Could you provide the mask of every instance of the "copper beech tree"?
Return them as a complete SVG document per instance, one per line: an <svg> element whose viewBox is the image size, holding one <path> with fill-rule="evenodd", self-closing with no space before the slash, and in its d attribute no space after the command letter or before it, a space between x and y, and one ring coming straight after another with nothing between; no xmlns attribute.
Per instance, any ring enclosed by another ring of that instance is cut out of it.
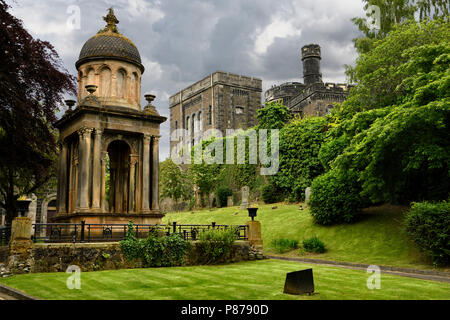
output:
<svg viewBox="0 0 450 320"><path fill-rule="evenodd" d="M20 196L32 193L46 182L54 173L53 169L58 150L56 134L52 124L56 119L56 114L63 102L65 94L76 94L75 80L62 65L60 58L52 45L48 42L33 38L24 28L22 22L8 12L9 7L4 0L0 0L0 142L0 206L6 210L6 223L10 223L17 214L17 208L16 201Z"/></svg>

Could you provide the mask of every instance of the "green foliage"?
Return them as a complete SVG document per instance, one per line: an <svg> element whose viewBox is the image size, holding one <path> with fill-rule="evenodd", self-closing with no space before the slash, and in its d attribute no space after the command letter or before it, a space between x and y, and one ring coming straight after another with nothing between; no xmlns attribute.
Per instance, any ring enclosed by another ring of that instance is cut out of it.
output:
<svg viewBox="0 0 450 320"><path fill-rule="evenodd" d="M290 114L288 108L282 104L278 103L270 102L272 103L266 103L265 107L261 108L257 110L257 116L258 122L257 129L280 129L284 127L285 123L290 120Z"/></svg>
<svg viewBox="0 0 450 320"><path fill-rule="evenodd" d="M270 183L262 187L262 198L263 200L266 204L275 203L279 201L280 201L280 194L279 190L272 184Z"/></svg>
<svg viewBox="0 0 450 320"><path fill-rule="evenodd" d="M317 237L315 236L304 240L303 239L302 245L303 243L303 247L307 252L320 253L324 253L326 250L325 244Z"/></svg>
<svg viewBox="0 0 450 320"><path fill-rule="evenodd" d="M284 253L298 248L299 242L298 240L287 239L283 238L278 238L280 239L273 239L271 243L272 248L274 249L279 253Z"/></svg>
<svg viewBox="0 0 450 320"><path fill-rule="evenodd" d="M172 199L177 203L180 199L183 200L187 200L191 198L193 194L193 187L188 175L181 170L170 158L169 158L164 161L160 163L159 185L160 195L161 198L168 197Z"/></svg>
<svg viewBox="0 0 450 320"><path fill-rule="evenodd" d="M180 234L174 233L168 236L159 236L157 229L149 233L149 236L145 239L136 239L134 232L134 224L130 221L125 239L120 242L120 246L125 255L128 260L135 260L140 259L143 263L144 267L157 267L182 265L186 254L190 248L190 243L182 238Z"/></svg>
<svg viewBox="0 0 450 320"><path fill-rule="evenodd" d="M287 196L291 195L291 199L299 201L304 199L304 189L311 185L313 179L323 173L324 170L321 164L318 156L321 144L324 142L327 128L327 119L320 117L303 118L296 118L280 130L279 163L279 172L275 175L271 177L271 182L279 189L285 192Z"/></svg>
<svg viewBox="0 0 450 320"><path fill-rule="evenodd" d="M430 256L434 264L439 265L448 265L450 262L450 201L443 201L441 202L421 202L413 203L412 207L407 214L405 222L405 228L408 235L420 249Z"/></svg>
<svg viewBox="0 0 450 320"><path fill-rule="evenodd" d="M335 160L345 149L349 144L349 139L345 134L336 138L333 138L323 143L320 149L318 156L319 160L323 166L327 171L331 169L330 163Z"/></svg>
<svg viewBox="0 0 450 320"><path fill-rule="evenodd" d="M197 244L202 255L200 258L200 262L207 264L213 264L222 262L227 260L230 256L232 252L234 242L237 238L236 230L233 228L229 228L225 230L212 230L203 232L199 234L199 240L198 244Z"/></svg>
<svg viewBox="0 0 450 320"><path fill-rule="evenodd" d="M373 202L407 203L414 201L447 199L450 189L450 131L448 127L450 119L450 43L448 39L449 21L437 20L419 24L411 23L399 26L385 38L376 42L372 51L360 56L355 67L359 83L341 107L335 109L333 115L334 119L326 142L322 147L319 156L324 167L341 171L354 170L361 185L361 196Z"/></svg>
<svg viewBox="0 0 450 320"><path fill-rule="evenodd" d="M358 175L353 171L344 171L332 170L315 179L312 184L311 189L311 196L309 201L310 211L313 218L316 223L324 225L339 223L347 223L352 222L354 218L359 212L363 203L359 194L360 188L358 181Z"/></svg>
<svg viewBox="0 0 450 320"><path fill-rule="evenodd" d="M198 187L199 191L202 196L208 195L215 187L217 184L222 168L221 164L215 163L209 163L209 160L204 158L204 150L207 150L206 154L210 154L214 157L217 150L213 147L219 144L223 143L222 139L217 139L213 137L210 140L204 141L203 140L201 145L199 144L195 146L191 149L192 161L189 167L189 176L192 182ZM202 152L198 151L202 149Z"/></svg>
<svg viewBox="0 0 450 320"><path fill-rule="evenodd" d="M401 67L414 61L419 62L422 58L416 57L412 54L406 54L410 50L429 45L448 45L449 22L444 20L435 20L419 24L415 22L411 22L399 25L390 32L388 36L380 40L375 41L369 51L360 55L357 59L356 65L351 71L353 77L352 81L358 84L356 87L352 88L350 94L340 109L343 114L349 115L353 115L357 112L377 108L382 108L396 104L402 103L406 92L401 84L407 77L422 77L418 70L414 68L406 69Z"/></svg>
<svg viewBox="0 0 450 320"><path fill-rule="evenodd" d="M367 26L367 22L375 18L370 11L366 13L367 18L357 17L353 18L352 21L364 35L364 37L353 39L356 48L359 53L366 53L370 51L377 39L381 39L387 36L398 27L407 22L419 22L429 20L430 18L434 19L441 17L448 20L450 3L446 0L363 0L364 6L364 10L368 11L369 6L376 5L380 10L379 30L371 29Z"/></svg>
<svg viewBox="0 0 450 320"><path fill-rule="evenodd" d="M181 235L177 233L173 233L168 236L150 236L142 241L143 258L144 266L149 267L168 267L182 265L186 254L190 248L190 244L188 241L183 239Z"/></svg>
<svg viewBox="0 0 450 320"><path fill-rule="evenodd" d="M227 198L228 196L232 196L232 191L230 188L222 186L217 189L217 193L218 203L219 207L226 207L227 205Z"/></svg>

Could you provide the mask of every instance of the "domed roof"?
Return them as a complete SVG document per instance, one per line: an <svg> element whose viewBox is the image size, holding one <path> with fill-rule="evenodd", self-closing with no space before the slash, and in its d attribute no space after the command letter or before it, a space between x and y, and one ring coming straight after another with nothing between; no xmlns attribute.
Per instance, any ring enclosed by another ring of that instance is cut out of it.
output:
<svg viewBox="0 0 450 320"><path fill-rule="evenodd" d="M135 64L140 68L142 72L144 71L139 52L133 42L118 32L116 24L119 22L115 16L112 8L110 8L107 16L103 18L107 23L107 26L92 37L84 44L80 52L78 61L76 63L77 69L83 62L101 59L110 58L126 61Z"/></svg>

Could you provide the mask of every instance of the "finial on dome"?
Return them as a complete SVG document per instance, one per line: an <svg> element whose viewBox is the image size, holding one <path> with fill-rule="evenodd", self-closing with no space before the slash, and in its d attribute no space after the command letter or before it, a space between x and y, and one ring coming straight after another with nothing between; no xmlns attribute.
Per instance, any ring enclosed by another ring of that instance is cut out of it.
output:
<svg viewBox="0 0 450 320"><path fill-rule="evenodd" d="M108 13L103 19L107 24L104 28L99 31L99 33L107 32L109 31L115 33L119 33L116 24L120 23L119 22L119 21L114 14L114 11L112 7L107 10L109 10Z"/></svg>

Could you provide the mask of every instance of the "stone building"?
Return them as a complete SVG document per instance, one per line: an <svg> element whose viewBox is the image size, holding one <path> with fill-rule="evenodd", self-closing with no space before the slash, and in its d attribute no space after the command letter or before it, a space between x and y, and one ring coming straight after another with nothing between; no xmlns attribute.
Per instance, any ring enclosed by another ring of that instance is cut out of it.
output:
<svg viewBox="0 0 450 320"><path fill-rule="evenodd" d="M172 95L169 100L170 114L170 130L173 132L178 129L185 129L187 136L179 137L177 141L171 141L171 149L182 141L192 146L200 137L200 134L209 129L215 129L220 130L223 136L226 134L226 129L246 129L256 125L256 110L261 107L262 80L260 79L223 72L217 71L186 88Z"/></svg>
<svg viewBox="0 0 450 320"><path fill-rule="evenodd" d="M55 124L60 133L60 151L58 171L57 214L53 221L77 223L84 219L87 223L126 223L131 220L137 223L160 223L162 215L159 209L158 179L160 124L167 119L159 115L155 108L151 103L155 96L145 95L148 103L142 111L140 102L141 94L141 78L144 71L139 52L135 45L118 31L117 26L118 21L111 8L104 19L107 23L106 27L88 40L82 48L76 66L78 73L78 105L72 110L73 102L68 101L69 110Z"/></svg>
<svg viewBox="0 0 450 320"><path fill-rule="evenodd" d="M304 83L296 82L292 82L284 83L278 86L273 86L265 92L265 102L279 102L287 106L292 113L302 116L321 116L329 113L333 107L333 103L340 103L344 101L347 96L350 87L344 84L327 83L323 83L320 68L321 53L320 46L316 44L312 44L302 47L301 54L302 58Z"/></svg>

